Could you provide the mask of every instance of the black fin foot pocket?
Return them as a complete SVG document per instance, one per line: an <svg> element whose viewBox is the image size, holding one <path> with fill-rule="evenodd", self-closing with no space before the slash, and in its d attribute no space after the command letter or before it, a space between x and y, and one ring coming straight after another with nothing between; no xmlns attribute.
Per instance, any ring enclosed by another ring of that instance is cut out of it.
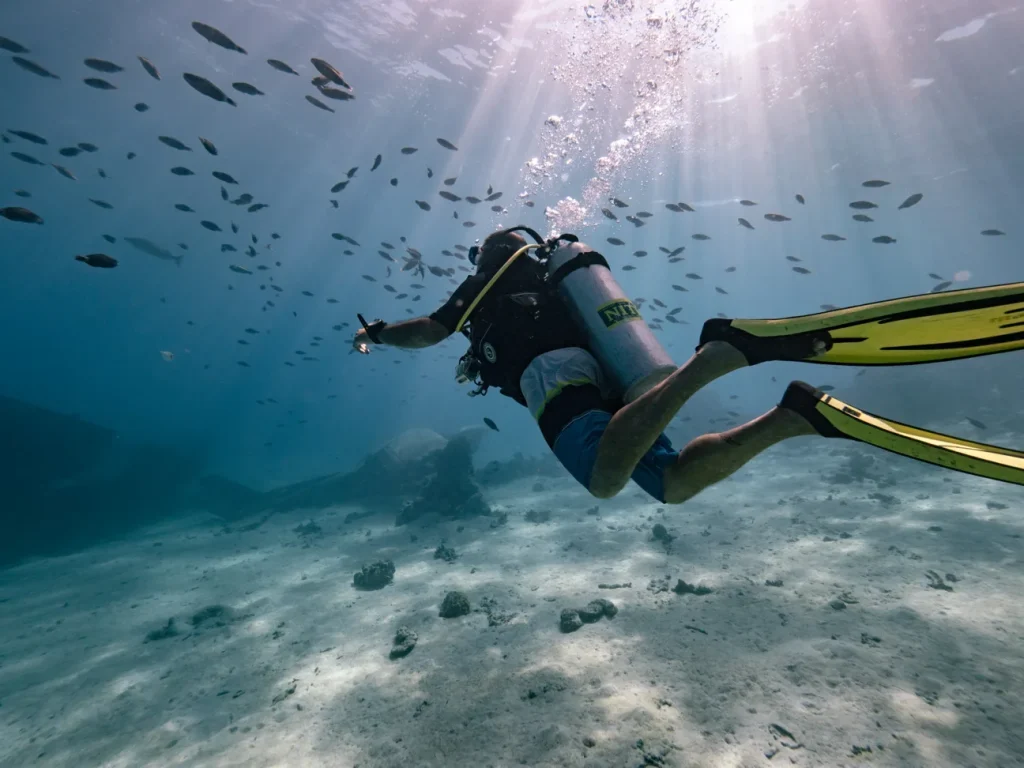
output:
<svg viewBox="0 0 1024 768"><path fill-rule="evenodd" d="M821 330L778 336L758 336L734 327L732 319L714 318L706 321L703 327L698 348L711 341L723 341L730 344L743 354L749 365L772 361L808 361L830 350L833 345L832 336L825 330Z"/></svg>

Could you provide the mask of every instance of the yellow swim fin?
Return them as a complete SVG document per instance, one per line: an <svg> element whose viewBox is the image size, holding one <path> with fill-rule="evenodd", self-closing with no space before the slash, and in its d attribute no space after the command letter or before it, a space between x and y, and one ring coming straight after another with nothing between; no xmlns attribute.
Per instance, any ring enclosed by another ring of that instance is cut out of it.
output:
<svg viewBox="0 0 1024 768"><path fill-rule="evenodd" d="M788 360L837 365L898 365L937 362L1024 349L1024 283L1008 284L906 297L801 316L773 319L711 319L704 324L700 344L716 340L727 341L744 353L751 364L772 360Z"/></svg>
<svg viewBox="0 0 1024 768"><path fill-rule="evenodd" d="M852 439L924 462L987 478L1024 486L1024 452L974 442L908 425L871 414L851 406L803 382L793 381L787 389L779 405L802 415L822 436Z"/></svg>

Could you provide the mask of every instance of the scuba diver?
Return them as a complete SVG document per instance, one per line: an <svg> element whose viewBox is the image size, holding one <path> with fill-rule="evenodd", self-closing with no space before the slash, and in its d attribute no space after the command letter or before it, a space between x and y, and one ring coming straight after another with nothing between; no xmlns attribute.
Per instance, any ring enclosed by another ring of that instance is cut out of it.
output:
<svg viewBox="0 0 1024 768"><path fill-rule="evenodd" d="M729 476L765 449L790 437L816 435L856 440L929 463L1024 486L1024 453L928 431L864 412L802 382L792 382L776 407L737 428L697 437L677 451L663 432L688 399L709 383L736 369L773 360L845 365L897 365L958 359L1024 348L1024 283L909 297L797 317L762 320L711 319L705 323L695 353L681 367L675 365L613 277L604 257L568 234L545 240L527 226L493 232L468 254L476 269L433 314L392 324L379 320L364 324L353 340L354 349L367 354L372 343L411 348L430 347L461 331L471 342L455 373L459 383L475 382L475 396L495 387L529 409L553 453L576 480L598 499L616 496L632 478L648 494L664 503L679 504ZM520 232L530 234L537 244L528 244Z"/></svg>

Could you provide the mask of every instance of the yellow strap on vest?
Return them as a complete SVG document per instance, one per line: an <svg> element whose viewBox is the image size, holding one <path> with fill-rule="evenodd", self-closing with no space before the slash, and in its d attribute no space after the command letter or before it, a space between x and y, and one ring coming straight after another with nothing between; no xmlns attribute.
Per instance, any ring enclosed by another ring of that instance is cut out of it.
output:
<svg viewBox="0 0 1024 768"><path fill-rule="evenodd" d="M542 247L540 244L530 244L522 247L513 254L482 289L461 318L454 331L456 333L460 331L482 299L519 256L530 250Z"/></svg>

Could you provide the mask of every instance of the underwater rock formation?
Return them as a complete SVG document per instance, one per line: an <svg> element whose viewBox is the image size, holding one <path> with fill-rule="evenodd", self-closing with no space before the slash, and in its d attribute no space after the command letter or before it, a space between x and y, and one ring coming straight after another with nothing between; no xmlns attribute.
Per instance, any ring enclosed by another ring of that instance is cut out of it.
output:
<svg viewBox="0 0 1024 768"><path fill-rule="evenodd" d="M415 499L404 506L397 516L396 525L407 524L426 514L433 513L452 518L464 518L491 514L490 508L483 499L473 477L472 456L475 445L471 439L455 436L443 448L432 455L432 472L420 477L422 484Z"/></svg>
<svg viewBox="0 0 1024 768"><path fill-rule="evenodd" d="M395 566L391 560L382 560L362 567L361 571L355 574L353 578L353 584L357 589L368 590L380 589L392 582L395 574Z"/></svg>

